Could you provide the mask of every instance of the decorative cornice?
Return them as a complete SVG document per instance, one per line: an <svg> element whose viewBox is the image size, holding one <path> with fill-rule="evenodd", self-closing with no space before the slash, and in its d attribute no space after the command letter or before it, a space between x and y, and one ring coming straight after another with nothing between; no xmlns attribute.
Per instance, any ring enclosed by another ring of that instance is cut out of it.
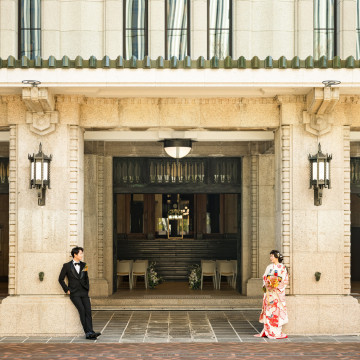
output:
<svg viewBox="0 0 360 360"><path fill-rule="evenodd" d="M109 56L105 56L100 60L93 56L85 60L79 56L72 60L67 56L63 56L60 60L51 55L47 60L37 56L33 61L24 56L18 59L10 55L7 59L0 59L0 68L10 68L8 69L19 68L23 69L32 68L41 68L54 69L58 68L69 69L93 69L94 71L99 68L104 69L122 69L126 68L135 69L188 69L259 69L261 68L266 69L312 69L317 68L324 69L328 68L337 69L354 69L360 67L360 61L351 56L345 59L335 56L333 60L328 60L326 56L322 56L318 61L311 56L301 60L298 56L288 59L284 56L274 60L270 55L261 61L257 55L247 60L243 55L236 59L229 56L222 60L215 56L208 60L201 56L196 59L192 59L187 55L184 60L179 60L174 56L170 60L166 60L161 56L154 60L147 56L142 60L137 60L134 56L127 60L120 56L112 60Z"/></svg>
<svg viewBox="0 0 360 360"><path fill-rule="evenodd" d="M85 97L81 95L56 95L56 101L59 103L74 103L83 104L85 100Z"/></svg>
<svg viewBox="0 0 360 360"><path fill-rule="evenodd" d="M122 98L118 100L119 105L229 105L252 104L269 104L276 105L277 103L274 98Z"/></svg>
<svg viewBox="0 0 360 360"><path fill-rule="evenodd" d="M278 104L295 103L305 103L306 101L306 96L304 95L276 95L274 99Z"/></svg>
<svg viewBox="0 0 360 360"><path fill-rule="evenodd" d="M360 96L358 95L351 95L353 96L345 95L340 95L339 103L342 104L360 104Z"/></svg>
<svg viewBox="0 0 360 360"><path fill-rule="evenodd" d="M92 105L118 105L119 101L119 99L115 98L85 98L83 104Z"/></svg>

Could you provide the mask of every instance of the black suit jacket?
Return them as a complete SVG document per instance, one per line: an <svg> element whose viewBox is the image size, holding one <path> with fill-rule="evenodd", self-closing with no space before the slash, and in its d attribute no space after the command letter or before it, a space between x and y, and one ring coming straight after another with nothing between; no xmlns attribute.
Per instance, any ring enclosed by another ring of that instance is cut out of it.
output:
<svg viewBox="0 0 360 360"><path fill-rule="evenodd" d="M84 262L80 262L80 273L78 274L72 261L64 264L59 276L59 282L63 289L66 294L70 289L70 296L88 296L89 286L89 281L88 272L83 270L86 264ZM66 276L68 280L68 284L66 284L64 280Z"/></svg>

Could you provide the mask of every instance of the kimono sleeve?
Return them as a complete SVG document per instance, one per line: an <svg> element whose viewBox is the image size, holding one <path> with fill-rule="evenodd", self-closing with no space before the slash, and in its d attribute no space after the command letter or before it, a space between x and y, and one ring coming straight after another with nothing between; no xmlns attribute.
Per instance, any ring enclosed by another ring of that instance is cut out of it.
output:
<svg viewBox="0 0 360 360"><path fill-rule="evenodd" d="M279 284L277 289L281 292L284 292L286 287L287 286L289 281L288 276L288 274L285 265L281 269L279 277L280 276L282 277L282 281Z"/></svg>

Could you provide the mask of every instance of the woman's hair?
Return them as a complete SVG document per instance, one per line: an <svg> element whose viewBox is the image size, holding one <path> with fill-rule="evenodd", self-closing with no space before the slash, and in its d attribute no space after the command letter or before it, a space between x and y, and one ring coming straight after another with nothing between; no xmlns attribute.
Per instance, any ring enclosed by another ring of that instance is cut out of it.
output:
<svg viewBox="0 0 360 360"><path fill-rule="evenodd" d="M276 259L277 258L280 264L281 263L283 262L283 255L277 250L273 250L270 252L270 256L272 253Z"/></svg>

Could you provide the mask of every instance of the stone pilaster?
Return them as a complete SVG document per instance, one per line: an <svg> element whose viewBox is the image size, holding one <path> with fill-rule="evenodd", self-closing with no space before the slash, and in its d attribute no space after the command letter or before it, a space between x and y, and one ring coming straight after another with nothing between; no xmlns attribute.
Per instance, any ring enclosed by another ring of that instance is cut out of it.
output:
<svg viewBox="0 0 360 360"><path fill-rule="evenodd" d="M251 158L251 272L252 278L258 278L259 276L259 227L258 229L259 223L258 209L259 203L258 204L259 197L259 162L258 155L252 155Z"/></svg>
<svg viewBox="0 0 360 360"><path fill-rule="evenodd" d="M341 109L332 110L325 115L334 118L332 126L310 132L308 123L303 122L302 114L306 105L295 102L291 99L279 99L281 106L281 124L275 135L276 175L276 188L277 240L284 255L284 261L290 272L290 281L287 299L289 322L285 327L284 331L290 334L352 334L360 332L360 306L357 300L348 295L350 286L350 130L346 123L346 116ZM331 189L324 189L322 205L314 206L314 190L309 188L309 164L308 155L317 153L319 142L324 153L332 154L331 169ZM315 272L320 272L321 276L318 282L315 277ZM309 101L307 107L309 112Z"/></svg>
<svg viewBox="0 0 360 360"><path fill-rule="evenodd" d="M10 248L9 285L10 295L0 303L0 335L82 335L82 330L77 311L58 283L58 277L63 263L67 262L71 259L70 250L75 245L83 245L83 153L83 130L76 124L58 123L53 131L42 134L32 128L33 124L28 123L25 116L28 106L32 106L31 101L25 107L17 97L7 99L7 117L10 124L10 211L9 215L10 225ZM38 151L40 141L44 154L53 156L50 165L50 188L46 190L46 202L44 206L38 206L37 191L29 188L30 164L27 155ZM39 275L40 271L44 273L43 281Z"/></svg>
<svg viewBox="0 0 360 360"><path fill-rule="evenodd" d="M16 127L14 124L10 129L9 164L9 265L8 286L8 290L10 295L16 295L16 269L17 255L16 257L17 249L17 160L16 143L17 139L16 132Z"/></svg>
<svg viewBox="0 0 360 360"><path fill-rule="evenodd" d="M112 216L112 206L113 202L112 195L112 158L101 155L91 155L87 154L85 157L85 214L85 245L89 267L89 273L91 280L90 296L106 296L112 293L112 279L113 275L112 236L113 221ZM110 180L110 186L107 185ZM111 195L108 194L109 190Z"/></svg>
<svg viewBox="0 0 360 360"><path fill-rule="evenodd" d="M351 242L351 205L350 198L351 200L350 178L351 174L350 173L350 126L345 125L343 128L343 144L344 148L343 150L344 172L343 171L344 177L344 294L350 294L351 286L351 265L350 261L351 257L351 250L350 246Z"/></svg>

